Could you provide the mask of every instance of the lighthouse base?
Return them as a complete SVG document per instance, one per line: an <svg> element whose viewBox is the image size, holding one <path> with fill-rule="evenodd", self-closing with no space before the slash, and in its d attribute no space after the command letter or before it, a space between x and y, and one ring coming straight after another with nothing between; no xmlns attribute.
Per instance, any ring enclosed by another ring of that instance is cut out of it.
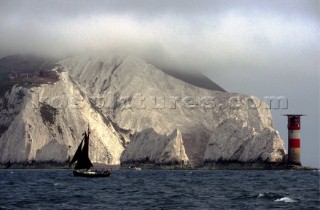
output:
<svg viewBox="0 0 320 210"><path fill-rule="evenodd" d="M302 166L301 163L302 162L297 162L291 161L286 164L289 166Z"/></svg>

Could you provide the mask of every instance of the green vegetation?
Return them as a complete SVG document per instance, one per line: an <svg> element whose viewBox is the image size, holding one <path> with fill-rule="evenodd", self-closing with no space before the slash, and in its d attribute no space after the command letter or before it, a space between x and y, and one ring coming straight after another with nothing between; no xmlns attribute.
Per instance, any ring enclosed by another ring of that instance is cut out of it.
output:
<svg viewBox="0 0 320 210"><path fill-rule="evenodd" d="M60 125L59 124L57 128L60 135L63 135L62 129Z"/></svg>
<svg viewBox="0 0 320 210"><path fill-rule="evenodd" d="M8 73L4 73L0 72L0 96L4 96L4 94L14 86L15 82L9 79L8 78Z"/></svg>
<svg viewBox="0 0 320 210"><path fill-rule="evenodd" d="M40 110L41 116L43 120L44 123L47 124L53 125L55 122L55 118L58 113L58 110L55 108L45 103L41 103L40 106Z"/></svg>
<svg viewBox="0 0 320 210"><path fill-rule="evenodd" d="M189 165L182 165L178 163L176 164L164 164L146 163L139 163L137 164L121 164L121 169L129 169L130 166L134 165L141 168L141 169L146 170L193 170L198 169Z"/></svg>
<svg viewBox="0 0 320 210"><path fill-rule="evenodd" d="M0 169L9 169L7 168L14 169L64 169L69 168L68 165L68 161L60 162L52 160L48 161L41 161L29 160L31 161L17 162L8 162L0 164Z"/></svg>
<svg viewBox="0 0 320 210"><path fill-rule="evenodd" d="M63 71L55 63L44 59L26 55L13 55L15 56L10 56L0 59L0 97L2 96L15 85L26 87L31 87L38 86L42 84L55 83L59 78L57 72L51 71L50 70L56 67L58 67L58 72Z"/></svg>
<svg viewBox="0 0 320 210"><path fill-rule="evenodd" d="M0 138L4 132L8 129L8 126L2 125L0 125Z"/></svg>

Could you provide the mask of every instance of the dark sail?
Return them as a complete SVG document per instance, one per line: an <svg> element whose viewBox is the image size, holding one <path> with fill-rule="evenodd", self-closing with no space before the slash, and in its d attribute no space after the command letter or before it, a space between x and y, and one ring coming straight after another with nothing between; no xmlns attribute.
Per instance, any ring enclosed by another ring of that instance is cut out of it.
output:
<svg viewBox="0 0 320 210"><path fill-rule="evenodd" d="M83 142L84 139L83 138L79 146L78 147L76 152L74 156L69 165L70 167L74 162L78 161L81 155L82 150Z"/></svg>
<svg viewBox="0 0 320 210"><path fill-rule="evenodd" d="M87 135L86 131L84 134L85 136L78 148L70 164L70 165L76 161L77 161L76 166L75 164L75 169L88 169L93 166L88 156L89 144L89 131Z"/></svg>

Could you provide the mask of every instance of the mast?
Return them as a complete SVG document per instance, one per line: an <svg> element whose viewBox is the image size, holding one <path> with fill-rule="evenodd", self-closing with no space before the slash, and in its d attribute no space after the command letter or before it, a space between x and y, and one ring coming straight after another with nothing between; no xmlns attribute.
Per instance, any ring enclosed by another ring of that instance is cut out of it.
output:
<svg viewBox="0 0 320 210"><path fill-rule="evenodd" d="M182 137L180 140L180 160L181 168L183 168L183 164L182 155Z"/></svg>

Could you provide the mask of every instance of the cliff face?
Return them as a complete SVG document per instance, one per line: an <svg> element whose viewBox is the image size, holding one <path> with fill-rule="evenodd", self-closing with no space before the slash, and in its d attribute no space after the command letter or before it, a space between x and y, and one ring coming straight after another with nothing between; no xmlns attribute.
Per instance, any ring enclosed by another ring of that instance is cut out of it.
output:
<svg viewBox="0 0 320 210"><path fill-rule="evenodd" d="M279 135L279 133L269 127L265 127L262 131L258 132L252 127L246 125L246 123L239 119L228 119L224 121L214 130L206 148L204 159L207 162L254 162L259 161L278 162L282 161L283 157L285 154L283 149L283 142Z"/></svg>
<svg viewBox="0 0 320 210"><path fill-rule="evenodd" d="M220 92L197 87L172 77L144 61L134 57L105 56L89 56L86 55L65 60L59 63L65 67L73 78L78 81L84 93L94 97L99 103L99 107L103 114L109 117L122 128L130 130L132 133L145 131L146 129L151 128L159 135L169 135L173 130L177 129L181 132L183 144L190 163L194 165L201 165L204 160L204 154L207 149L209 140L218 126L227 119L240 119L247 127L254 128L257 133L262 132L266 127L273 131L272 124L272 117L266 105L261 101L254 97L241 94ZM283 145L276 144L275 149L283 150ZM245 146L244 139L238 139ZM130 146L125 150L132 150ZM135 153L134 148L131 153ZM269 139L272 143L273 138Z"/></svg>
<svg viewBox="0 0 320 210"><path fill-rule="evenodd" d="M123 150L123 141L121 136L107 119L98 112L93 109L88 99L76 88L66 72L61 73L59 82L52 84L45 84L40 87L26 88L22 88L14 87L11 92L6 98L8 102L8 107L15 107L15 102L18 102L19 112L14 109L11 111L13 120L12 122L6 118L1 118L1 124L8 126L8 130L0 137L0 154L1 162L21 162L33 160L38 161L50 161L63 162L67 160L70 155L72 156L80 143L82 139L82 134L90 123L91 133L90 152L92 161L113 164L119 164L120 155ZM22 92L24 96L19 102L17 91ZM7 110L3 109L2 114Z"/></svg>
<svg viewBox="0 0 320 210"><path fill-rule="evenodd" d="M224 161L231 160L243 162L266 161L280 161L284 153L283 142L272 126L272 116L264 103L255 97L242 94L222 92L200 88L173 77L140 59L130 56L104 55L83 55L63 60L58 63L65 72L59 73L60 80L53 84L47 84L37 87L27 88L15 87L6 95L5 100L19 105L14 108L1 110L7 117L1 117L1 124L9 127L0 138L0 157L2 162L8 161L41 160L55 160L62 161L73 155L76 148L82 138L81 135L89 123L92 130L92 139L90 147L90 156L93 161L114 164L137 162L149 162L158 164L187 163L194 165L202 165L204 161ZM35 110L34 104L39 105Z"/></svg>
<svg viewBox="0 0 320 210"><path fill-rule="evenodd" d="M161 135L157 133L151 128L136 133L131 139L130 142L127 146L120 159L122 163L126 163L143 162L148 162L158 164L166 164L164 165L173 164L188 164L189 161L184 148L181 132L176 129L169 135Z"/></svg>

